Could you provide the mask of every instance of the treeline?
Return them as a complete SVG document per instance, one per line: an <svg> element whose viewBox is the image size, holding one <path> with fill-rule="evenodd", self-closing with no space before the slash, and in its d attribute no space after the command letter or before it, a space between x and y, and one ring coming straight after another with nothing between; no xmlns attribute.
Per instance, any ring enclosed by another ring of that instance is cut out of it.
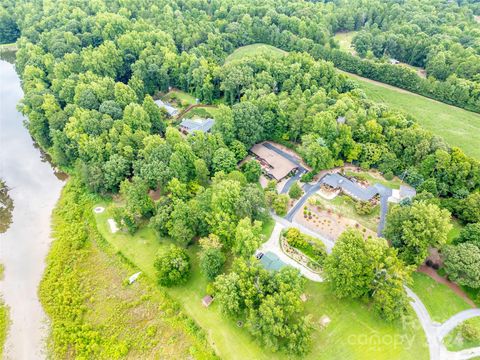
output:
<svg viewBox="0 0 480 360"><path fill-rule="evenodd" d="M452 105L476 112L480 112L480 82L460 78L455 75L449 76L445 81L437 80L433 77L423 78L418 75L415 70L401 65L393 65L360 58L345 52L335 49L331 50L324 48L319 52L318 56L331 61L339 68L345 71L405 89L418 94Z"/></svg>

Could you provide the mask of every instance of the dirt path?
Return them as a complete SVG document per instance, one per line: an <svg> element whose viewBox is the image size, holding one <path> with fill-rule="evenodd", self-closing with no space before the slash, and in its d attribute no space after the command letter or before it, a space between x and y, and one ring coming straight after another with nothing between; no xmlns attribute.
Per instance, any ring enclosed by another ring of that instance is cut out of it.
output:
<svg viewBox="0 0 480 360"><path fill-rule="evenodd" d="M476 308L476 305L466 294L458 285L441 276L433 269L425 265L421 265L418 270L420 272L425 274L429 276L437 282L446 285L460 297L466 301L470 305L474 308Z"/></svg>

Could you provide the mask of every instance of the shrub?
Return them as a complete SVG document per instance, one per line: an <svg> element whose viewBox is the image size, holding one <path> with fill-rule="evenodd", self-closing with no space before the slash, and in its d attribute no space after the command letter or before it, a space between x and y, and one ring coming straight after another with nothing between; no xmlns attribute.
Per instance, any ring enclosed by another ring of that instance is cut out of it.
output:
<svg viewBox="0 0 480 360"><path fill-rule="evenodd" d="M302 196L303 192L302 188L299 186L298 182L295 182L291 187L289 191L289 196L293 199L298 199Z"/></svg>
<svg viewBox="0 0 480 360"><path fill-rule="evenodd" d="M288 204L289 199L288 195L282 194L277 196L276 196L273 202L272 206L276 214L280 216L284 216L287 214Z"/></svg>
<svg viewBox="0 0 480 360"><path fill-rule="evenodd" d="M467 320L462 324L460 328L461 334L464 339L468 341L479 341L480 339L480 331L477 327Z"/></svg>
<svg viewBox="0 0 480 360"><path fill-rule="evenodd" d="M355 204L355 211L360 215L368 215L372 213L374 208L374 206L371 202L367 201L356 201Z"/></svg>
<svg viewBox="0 0 480 360"><path fill-rule="evenodd" d="M324 244L318 242L310 236L303 234L296 228L289 228L284 235L289 245L298 250L311 259L316 265L311 268L317 268L323 264L323 262L327 255L326 249Z"/></svg>
<svg viewBox="0 0 480 360"><path fill-rule="evenodd" d="M384 173L384 178L389 181L392 180L393 180L394 176L394 174L390 171L388 171Z"/></svg>
<svg viewBox="0 0 480 360"><path fill-rule="evenodd" d="M225 261L225 257L222 251L218 248L209 248L202 251L200 259L200 265L202 272L207 278L209 280L214 280L217 275L221 272L223 265Z"/></svg>
<svg viewBox="0 0 480 360"><path fill-rule="evenodd" d="M157 255L154 265L157 271L159 284L163 286L171 286L184 283L187 281L190 269L190 263L189 258L185 250L175 245L171 245L169 251L165 253L161 252Z"/></svg>
<svg viewBox="0 0 480 360"><path fill-rule="evenodd" d="M316 175L312 172L307 172L309 173L306 173L301 177L300 181L306 183L312 181L314 176Z"/></svg>

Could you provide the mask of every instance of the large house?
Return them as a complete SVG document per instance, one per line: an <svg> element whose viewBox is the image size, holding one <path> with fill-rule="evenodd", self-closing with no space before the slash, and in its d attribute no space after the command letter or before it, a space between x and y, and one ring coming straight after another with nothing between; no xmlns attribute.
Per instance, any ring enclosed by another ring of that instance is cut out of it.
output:
<svg viewBox="0 0 480 360"><path fill-rule="evenodd" d="M286 177L290 173L298 169L298 165L270 148L266 147L264 143L260 143L253 146L250 150L251 153L253 153L262 166L263 169L267 176L278 181L280 181Z"/></svg>
<svg viewBox="0 0 480 360"><path fill-rule="evenodd" d="M366 188L337 173L332 173L326 175L322 180L323 184L335 189L339 189L346 194L353 198L357 200L364 201L368 201L372 200L375 196L379 194L378 188L374 186L370 186Z"/></svg>
<svg viewBox="0 0 480 360"><path fill-rule="evenodd" d="M214 119L210 118L201 118L197 119L185 119L181 122L179 126L180 130L181 131L186 134L191 134L195 132L196 131L200 131L206 133L210 131L214 124Z"/></svg>
<svg viewBox="0 0 480 360"><path fill-rule="evenodd" d="M165 109L169 116L171 117L175 116L179 114L179 110L170 104L159 99L160 100L155 100L155 104L159 107Z"/></svg>

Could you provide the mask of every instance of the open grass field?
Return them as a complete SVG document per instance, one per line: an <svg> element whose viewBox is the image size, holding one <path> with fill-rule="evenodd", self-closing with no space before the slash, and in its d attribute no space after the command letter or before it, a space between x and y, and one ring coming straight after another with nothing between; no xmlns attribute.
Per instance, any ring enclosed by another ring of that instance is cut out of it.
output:
<svg viewBox="0 0 480 360"><path fill-rule="evenodd" d="M71 359L75 358L118 359L122 358L141 359L151 358L172 359L198 358L207 360L214 359L214 354L206 339L205 335L191 319L184 314L177 302L158 288L152 279L143 275L139 277L135 283L128 285L128 277L139 270L125 257L118 254L116 250L105 241L96 228L96 222L92 213L93 201L87 200L85 195L75 196L70 182L65 188L53 215L53 231L54 241L47 259L47 267L39 289L40 300L50 318L52 329L48 343L48 358Z"/></svg>
<svg viewBox="0 0 480 360"><path fill-rule="evenodd" d="M0 297L0 359L4 358L3 357L3 352L6 338L8 330L9 321L8 312L8 308L4 303L2 299Z"/></svg>
<svg viewBox="0 0 480 360"><path fill-rule="evenodd" d="M264 44L253 44L244 46L237 49L226 58L225 63L231 62L232 61L239 60L245 57L251 56L266 55L271 55L277 57L284 56L287 52L276 47L270 45Z"/></svg>
<svg viewBox="0 0 480 360"><path fill-rule="evenodd" d="M469 348L476 347L480 347L480 337L476 340L467 340L462 337L461 326L466 323L467 323L477 330L478 334L480 334L480 317L476 317L466 321L458 326L449 333L444 339L444 343L448 350L453 351L458 351Z"/></svg>
<svg viewBox="0 0 480 360"><path fill-rule="evenodd" d="M480 114L471 112L443 103L388 85L352 74L343 72L357 81L370 99L387 104L394 108L401 110L415 117L419 124L433 133L441 136L452 146L456 146L460 148L468 155L480 160Z"/></svg>
<svg viewBox="0 0 480 360"><path fill-rule="evenodd" d="M170 103L173 105L182 109L186 108L190 105L196 104L196 100L194 96L190 94L183 91L177 89L173 89L166 94L162 97L162 100Z"/></svg>
<svg viewBox="0 0 480 360"><path fill-rule="evenodd" d="M352 54L356 53L355 52L355 51L351 44L354 36L356 35L357 31L341 31L343 32L339 32L334 35L334 39L338 41L340 50L348 52Z"/></svg>
<svg viewBox="0 0 480 360"><path fill-rule="evenodd" d="M413 274L413 283L411 287L412 289L419 297L425 305L432 319L438 322L444 322L452 316L461 311L472 308L472 307L445 285L437 282L425 274L417 272Z"/></svg>
<svg viewBox="0 0 480 360"><path fill-rule="evenodd" d="M195 119L196 118L211 118L215 119L218 115L220 111L217 107L205 106L199 106L193 108L184 114L183 113L182 119L187 118Z"/></svg>
<svg viewBox="0 0 480 360"><path fill-rule="evenodd" d="M314 339L312 350L304 359L337 359L341 353L341 359L390 359L394 358L411 359L428 359L428 353L423 332L415 317L410 317L405 329L400 323L392 324L386 323L370 311L366 305L360 302L335 299L325 284L308 282L306 292L308 296L307 310L313 314L313 319L317 324L313 335ZM222 359L289 359L284 354L272 354L258 345L245 329L239 328L234 320L224 318L220 313L218 306L215 302L208 308L203 307L201 300L206 293L207 279L200 273L197 255L198 248L195 244L188 249L192 265L192 272L189 281L184 285L166 289L167 293L180 303L186 312L207 334L208 340ZM171 242L169 239L160 239L151 229L145 228L133 236L120 232L112 235L106 221L109 216L109 209L105 213L95 215L99 231L112 246L130 261L141 269L151 278L156 278L153 263L156 253L167 249ZM327 329L322 330L317 321L326 313L332 321ZM274 224L273 220L264 223L263 234L269 236Z"/></svg>

